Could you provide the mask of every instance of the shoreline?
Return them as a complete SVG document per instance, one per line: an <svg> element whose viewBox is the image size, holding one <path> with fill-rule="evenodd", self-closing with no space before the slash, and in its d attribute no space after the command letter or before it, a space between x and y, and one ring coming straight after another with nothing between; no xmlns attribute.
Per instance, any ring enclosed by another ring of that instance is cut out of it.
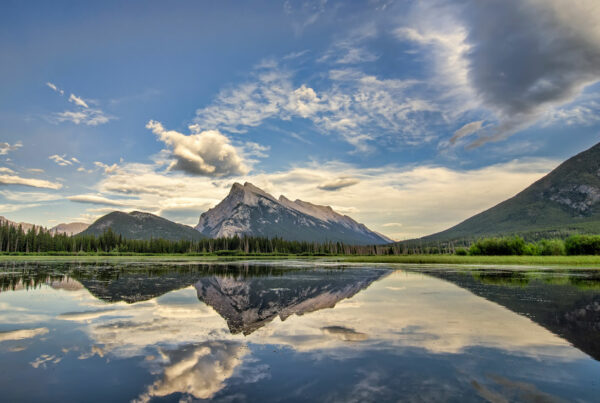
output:
<svg viewBox="0 0 600 403"><path fill-rule="evenodd" d="M133 255L112 255L108 254L90 255L56 255L40 254L10 255L0 255L0 262L83 262L106 261L172 262L187 262L191 263L239 261L250 260L262 260L277 261L296 260L349 263L410 264L490 265L541 266L574 266L600 269L600 255L570 256L476 256L440 255L406 255L384 256L313 256L291 255L246 255L228 256L206 255L173 255L165 254L149 255L145 254Z"/></svg>

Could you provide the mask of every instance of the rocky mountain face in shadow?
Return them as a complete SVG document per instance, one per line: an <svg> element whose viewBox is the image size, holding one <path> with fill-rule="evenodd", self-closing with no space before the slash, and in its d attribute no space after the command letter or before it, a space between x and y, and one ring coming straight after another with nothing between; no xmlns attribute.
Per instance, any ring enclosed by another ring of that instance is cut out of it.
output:
<svg viewBox="0 0 600 403"><path fill-rule="evenodd" d="M228 277L211 276L200 279L195 285L199 299L214 308L227 322L229 328L232 333L250 334L279 316L282 321L293 315L299 315L327 308L333 308L340 301L353 296L387 274L387 270L367 269L341 271L336 269L329 272L298 271L277 276L247 278L243 279Z"/></svg>

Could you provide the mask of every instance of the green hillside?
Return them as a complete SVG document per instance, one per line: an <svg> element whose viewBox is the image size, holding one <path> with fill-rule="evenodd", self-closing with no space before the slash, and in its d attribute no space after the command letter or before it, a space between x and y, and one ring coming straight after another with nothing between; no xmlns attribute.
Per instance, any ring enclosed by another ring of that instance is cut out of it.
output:
<svg viewBox="0 0 600 403"><path fill-rule="evenodd" d="M80 234L83 235L100 235L109 228L114 232L128 239L144 239L159 238L171 240L197 240L205 237L191 227L173 222L153 214L136 211L129 213L115 211L100 218Z"/></svg>
<svg viewBox="0 0 600 403"><path fill-rule="evenodd" d="M421 241L443 241L466 240L490 236L518 234L528 239L535 239L545 237L564 237L573 233L600 233L600 143L568 160L554 170L515 196L444 231L424 237Z"/></svg>

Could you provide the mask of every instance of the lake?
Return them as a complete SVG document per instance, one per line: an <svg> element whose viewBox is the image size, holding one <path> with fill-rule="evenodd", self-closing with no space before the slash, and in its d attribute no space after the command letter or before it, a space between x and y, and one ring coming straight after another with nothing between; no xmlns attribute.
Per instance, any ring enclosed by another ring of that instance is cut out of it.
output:
<svg viewBox="0 0 600 403"><path fill-rule="evenodd" d="M529 269L360 265L279 261L217 264L162 263L1 263L0 268L0 360L2 401L103 401L314 401L462 401L599 401L600 385L600 274L594 271Z"/></svg>

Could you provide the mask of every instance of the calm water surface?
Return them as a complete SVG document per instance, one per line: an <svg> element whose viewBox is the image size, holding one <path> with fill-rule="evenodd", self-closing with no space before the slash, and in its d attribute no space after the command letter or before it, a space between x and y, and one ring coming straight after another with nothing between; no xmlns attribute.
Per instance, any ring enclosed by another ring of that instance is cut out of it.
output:
<svg viewBox="0 0 600 403"><path fill-rule="evenodd" d="M495 270L420 268L393 269L382 266L322 266L288 262L267 264L196 265L186 264L26 264L4 263L0 267L0 380L3 401L233 401L598 401L600 397L600 276L591 271Z"/></svg>

